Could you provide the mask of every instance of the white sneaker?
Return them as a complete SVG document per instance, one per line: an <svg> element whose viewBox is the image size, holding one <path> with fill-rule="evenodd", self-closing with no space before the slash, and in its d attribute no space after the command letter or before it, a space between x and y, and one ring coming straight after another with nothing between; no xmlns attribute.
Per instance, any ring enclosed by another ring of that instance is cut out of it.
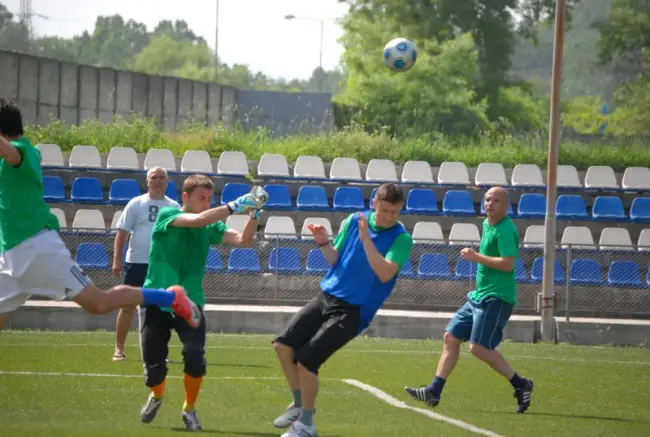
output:
<svg viewBox="0 0 650 437"><path fill-rule="evenodd" d="M292 404L278 417L274 421L274 426L277 428L286 428L290 426L294 422L297 420L301 412L301 408L293 406Z"/></svg>
<svg viewBox="0 0 650 437"><path fill-rule="evenodd" d="M316 433L315 426L308 426L299 421L295 421L287 431L280 437L315 437Z"/></svg>

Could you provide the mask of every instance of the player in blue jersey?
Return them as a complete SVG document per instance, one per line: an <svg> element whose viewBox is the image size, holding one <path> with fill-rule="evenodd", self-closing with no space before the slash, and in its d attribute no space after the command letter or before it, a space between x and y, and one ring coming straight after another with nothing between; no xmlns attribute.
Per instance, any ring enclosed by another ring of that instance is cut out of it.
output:
<svg viewBox="0 0 650 437"><path fill-rule="evenodd" d="M282 437L312 437L316 435L313 417L318 388L318 370L332 355L369 326L378 310L393 290L400 269L409 257L413 243L412 237L398 220L405 196L397 184L383 184L377 190L373 205L375 212L357 213L351 215L344 221L334 242L330 245L328 233L322 225L311 225L310 230L330 267L320 284L322 291L294 316L284 331L273 342L279 361L293 394L293 403L273 422L277 428L290 428Z"/></svg>

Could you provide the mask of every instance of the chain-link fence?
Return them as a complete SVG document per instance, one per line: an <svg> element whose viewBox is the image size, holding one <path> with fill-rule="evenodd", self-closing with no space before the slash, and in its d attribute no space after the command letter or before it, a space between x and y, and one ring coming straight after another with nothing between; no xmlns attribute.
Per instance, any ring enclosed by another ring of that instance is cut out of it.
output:
<svg viewBox="0 0 650 437"><path fill-rule="evenodd" d="M231 248L222 245L211 247L206 267L204 287L208 302L222 302L260 304L303 304L318 292L320 281L328 267L317 245L310 239L264 234L259 232L251 249ZM555 282L556 314L560 316L601 317L650 317L650 288L648 267L650 263L650 253L628 248L614 247L607 250L575 246L558 246L556 251ZM385 306L391 308L444 311L453 311L463 304L468 292L475 288L476 264L460 259L460 250L464 247L476 247L476 242L450 244L443 241L418 240L414 246L409 260L400 273L396 287ZM63 238L73 256L99 287L106 288L118 284L121 279L111 271L113 255L114 234L110 232L78 232L64 232ZM514 311L519 314L538 314L542 288L543 266L543 250L538 247L522 247L516 266L518 307Z"/></svg>

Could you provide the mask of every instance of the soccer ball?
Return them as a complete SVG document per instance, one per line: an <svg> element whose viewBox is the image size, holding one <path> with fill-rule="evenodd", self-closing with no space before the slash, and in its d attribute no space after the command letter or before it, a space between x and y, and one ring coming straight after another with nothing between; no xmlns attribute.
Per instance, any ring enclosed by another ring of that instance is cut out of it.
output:
<svg viewBox="0 0 650 437"><path fill-rule="evenodd" d="M417 50L413 42L404 38L395 38L387 43L384 48L384 63L386 67L395 72L404 72L410 70L416 62L417 56Z"/></svg>

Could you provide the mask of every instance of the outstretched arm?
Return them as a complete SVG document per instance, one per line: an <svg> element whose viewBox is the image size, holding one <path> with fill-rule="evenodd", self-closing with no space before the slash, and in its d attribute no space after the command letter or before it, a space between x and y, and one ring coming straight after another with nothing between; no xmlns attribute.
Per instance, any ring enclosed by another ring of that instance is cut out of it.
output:
<svg viewBox="0 0 650 437"><path fill-rule="evenodd" d="M200 228L217 222L228 217L232 213L227 204L219 207L209 209L199 214L187 213L179 214L170 224L170 226L188 228Z"/></svg>
<svg viewBox="0 0 650 437"><path fill-rule="evenodd" d="M254 216L250 216L241 233L233 229L227 229L223 235L223 239L222 240L223 244L235 247L251 247L252 245L257 228L258 221Z"/></svg>
<svg viewBox="0 0 650 437"><path fill-rule="evenodd" d="M22 156L18 149L13 146L4 138L0 136L0 158L4 159L8 163L13 166L17 166L21 164Z"/></svg>

